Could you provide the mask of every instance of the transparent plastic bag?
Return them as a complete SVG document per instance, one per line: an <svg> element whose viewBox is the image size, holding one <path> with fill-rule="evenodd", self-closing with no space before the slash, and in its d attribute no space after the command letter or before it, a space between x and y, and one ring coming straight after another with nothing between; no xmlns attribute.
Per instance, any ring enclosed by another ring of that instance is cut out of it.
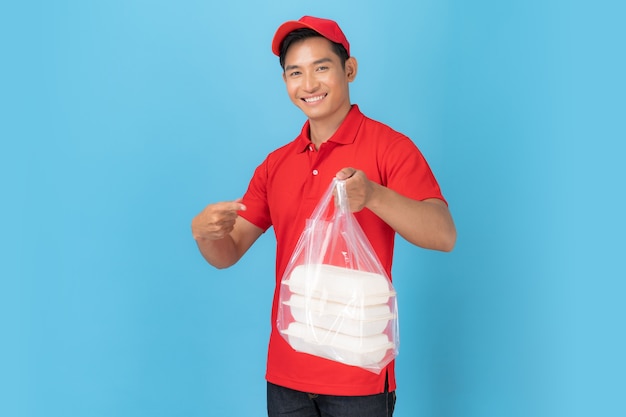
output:
<svg viewBox="0 0 626 417"><path fill-rule="evenodd" d="M294 350L380 373L385 366L397 356L399 345L399 332L396 294L391 282L358 222L349 209L345 187L345 181L334 179L307 222L281 280L278 310L277 329Z"/></svg>

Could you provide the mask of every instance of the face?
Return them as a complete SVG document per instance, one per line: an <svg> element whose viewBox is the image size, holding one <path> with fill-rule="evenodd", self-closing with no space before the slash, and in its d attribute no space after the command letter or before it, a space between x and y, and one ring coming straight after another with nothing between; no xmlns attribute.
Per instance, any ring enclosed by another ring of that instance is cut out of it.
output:
<svg viewBox="0 0 626 417"><path fill-rule="evenodd" d="M301 109L311 122L321 122L338 123L343 119L350 109L349 89L348 84L355 79L357 66L355 58L349 58L343 67L340 59L333 50L331 42L323 37L315 37L302 40L291 45L285 56L285 70L283 75L289 97L295 105Z"/></svg>

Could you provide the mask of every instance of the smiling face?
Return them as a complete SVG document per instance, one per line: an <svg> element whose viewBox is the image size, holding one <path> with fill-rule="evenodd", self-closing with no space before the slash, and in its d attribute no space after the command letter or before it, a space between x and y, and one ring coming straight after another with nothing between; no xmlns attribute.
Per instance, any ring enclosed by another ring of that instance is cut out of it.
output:
<svg viewBox="0 0 626 417"><path fill-rule="evenodd" d="M310 37L292 44L285 55L284 78L289 96L293 103L303 111L312 124L325 124L329 127L338 127L349 111L351 107L348 84L354 80L357 68L356 60L352 57L347 60L344 68L338 55L334 52L330 41L322 37Z"/></svg>

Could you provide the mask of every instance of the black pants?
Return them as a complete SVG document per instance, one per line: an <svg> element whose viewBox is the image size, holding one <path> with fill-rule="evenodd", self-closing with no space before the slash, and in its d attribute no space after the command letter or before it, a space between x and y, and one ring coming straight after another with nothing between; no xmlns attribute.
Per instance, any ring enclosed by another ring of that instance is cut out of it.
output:
<svg viewBox="0 0 626 417"><path fill-rule="evenodd" d="M395 392L390 392L386 388L384 393L364 396L345 396L323 395L298 391L272 384L268 382L267 387L267 397L268 417L392 417L396 400Z"/></svg>

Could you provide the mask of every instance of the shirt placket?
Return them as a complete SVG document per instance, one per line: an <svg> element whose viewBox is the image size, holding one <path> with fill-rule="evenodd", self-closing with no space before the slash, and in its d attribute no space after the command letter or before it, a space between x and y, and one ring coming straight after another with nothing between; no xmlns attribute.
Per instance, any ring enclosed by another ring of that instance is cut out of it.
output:
<svg viewBox="0 0 626 417"><path fill-rule="evenodd" d="M320 178L325 178L325 175L321 175L324 168L322 164L325 158L328 157L330 151L335 143L327 142L321 145L317 151L313 144L310 144L307 150L309 161L309 173L307 182L308 186L307 188L311 196L319 196L329 184L320 184Z"/></svg>

